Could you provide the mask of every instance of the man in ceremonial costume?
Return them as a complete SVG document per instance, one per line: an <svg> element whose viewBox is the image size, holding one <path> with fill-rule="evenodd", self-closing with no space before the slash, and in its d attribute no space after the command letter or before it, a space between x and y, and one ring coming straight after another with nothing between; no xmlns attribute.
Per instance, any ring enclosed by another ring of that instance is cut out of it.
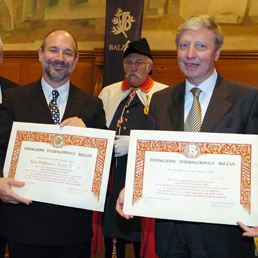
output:
<svg viewBox="0 0 258 258"><path fill-rule="evenodd" d="M115 210L116 201L120 190L124 187L125 183L128 147L130 130L135 129L144 129L149 109L149 104L153 93L167 87L166 85L156 82L150 77L153 65L153 60L147 39L143 38L141 40L127 43L124 49L124 62L125 80L108 86L103 89L99 96L103 101L108 128L116 131L116 139L114 145L114 157L111 167L109 184L103 219L103 234L105 237L106 258L111 258L113 253L117 253L117 257L124 257L125 253L125 244L128 242L134 242L135 257L140 257L141 225L141 218L137 217L130 221L120 217Z"/></svg>

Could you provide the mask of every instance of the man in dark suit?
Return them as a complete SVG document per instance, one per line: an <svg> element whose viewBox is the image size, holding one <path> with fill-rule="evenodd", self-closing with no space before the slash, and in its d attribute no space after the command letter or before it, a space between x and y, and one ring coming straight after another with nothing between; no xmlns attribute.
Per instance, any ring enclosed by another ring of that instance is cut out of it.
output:
<svg viewBox="0 0 258 258"><path fill-rule="evenodd" d="M190 17L179 27L176 38L178 62L180 69L186 78L184 82L158 92L153 95L148 118L146 128L152 130L189 131L187 125L188 116L191 112L193 104L197 98L201 110L200 119L200 127L197 131L206 132L252 134L258 134L258 89L245 84L224 79L214 68L214 63L218 60L223 42L223 34L220 27L213 18L206 15ZM250 258L255 256L253 239L242 237L243 230L237 226L167 220L156 220L156 251L159 257L188 258ZM128 217L121 211L123 199L121 194L117 208L122 216ZM198 98L192 92L193 87L201 90ZM193 122L198 123L196 116Z"/></svg>
<svg viewBox="0 0 258 258"><path fill-rule="evenodd" d="M0 94L0 103L2 103L2 92L6 90L7 89L12 88L17 86L19 85L5 78L0 76L0 85L1 89ZM3 53L4 55L3 48L3 43L1 39L1 36L0 38L0 64L2 64L3 58Z"/></svg>
<svg viewBox="0 0 258 258"><path fill-rule="evenodd" d="M2 103L2 92L6 90L7 89L12 88L17 86L19 85L5 78L0 76L0 90L1 88L0 95L0 103ZM0 237L0 257L5 257L6 241ZM2 64L3 58L3 53L4 55L3 48L3 43L0 36L0 64Z"/></svg>
<svg viewBox="0 0 258 258"><path fill-rule="evenodd" d="M7 89L19 86L19 85L15 83L10 80L0 76L0 80L1 92L1 96L0 100L1 99L0 103L2 103L2 92L6 90Z"/></svg>
<svg viewBox="0 0 258 258"><path fill-rule="evenodd" d="M60 126L73 126L99 128L106 128L105 116L101 100L94 96L84 92L72 84L69 79L72 72L79 58L77 43L74 37L68 32L64 30L56 30L51 32L45 37L39 50L39 59L42 64L43 70L43 75L41 79L28 85L8 90L4 93L3 104L1 108L0 129L0 163L2 168L4 160L9 137L13 121L33 123L56 124L60 122ZM8 240L9 252L10 258L14 258L23 257L30 258L40 257L44 258L51 257L90 257L92 232L92 211L61 206L31 201L14 195L4 181L5 194L0 194L4 203L0 219L0 233ZM54 95L56 98L57 110L56 117L52 117L48 104L53 103Z"/></svg>

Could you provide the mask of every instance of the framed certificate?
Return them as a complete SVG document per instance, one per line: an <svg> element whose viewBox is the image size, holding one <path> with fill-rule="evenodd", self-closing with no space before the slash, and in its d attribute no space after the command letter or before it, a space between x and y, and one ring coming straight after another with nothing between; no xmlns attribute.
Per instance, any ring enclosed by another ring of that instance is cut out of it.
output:
<svg viewBox="0 0 258 258"><path fill-rule="evenodd" d="M115 135L114 131L69 126L61 127L58 125L52 125L14 122L9 142L4 168L4 176L13 178L17 180L25 182L25 186L21 188L17 188L13 187L13 191L21 196L35 201L99 211L103 211L105 199L114 139Z"/></svg>
<svg viewBox="0 0 258 258"><path fill-rule="evenodd" d="M128 214L158 218L188 221L228 224L234 225L239 220L251 226L258 225L258 136L252 135L205 133L172 132L166 131L147 131L131 130L129 153L127 170L124 212Z"/></svg>

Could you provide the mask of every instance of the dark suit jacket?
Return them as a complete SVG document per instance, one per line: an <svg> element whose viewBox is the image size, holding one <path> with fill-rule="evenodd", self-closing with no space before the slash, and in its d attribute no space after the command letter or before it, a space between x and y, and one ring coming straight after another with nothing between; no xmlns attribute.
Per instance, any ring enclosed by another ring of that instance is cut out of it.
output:
<svg viewBox="0 0 258 258"><path fill-rule="evenodd" d="M8 204L3 204L0 220L0 233L9 240L17 243L31 245L76 245L91 240L92 236L92 211L42 203L35 201L28 206L21 204L16 205ZM37 123L54 124L42 89L41 82L37 81L28 85L14 88L4 92L4 97L3 104L0 111L0 150L1 166L3 166L4 159L13 120L14 121ZM63 118L64 121L67 118L77 116L83 120L87 127L96 128L106 128L105 114L103 110L102 101L93 95L86 93L71 84L67 104Z"/></svg>
<svg viewBox="0 0 258 258"><path fill-rule="evenodd" d="M242 83L225 80L219 74L217 82L201 127L201 132L231 133L254 134L258 134L258 89ZM242 230L237 226L220 225L216 224L200 223L201 232L208 257L215 258L246 258L254 257L254 244L252 238L242 237ZM184 131L184 109L185 83L183 82L154 94L151 101L150 110L147 120L147 129L154 130ZM156 251L159 257L165 257L169 244L172 235L174 222L167 220L156 220Z"/></svg>
<svg viewBox="0 0 258 258"><path fill-rule="evenodd" d="M6 90L7 89L12 88L18 86L19 86L19 85L11 81L10 80L0 76L0 80L1 90L2 92Z"/></svg>
<svg viewBox="0 0 258 258"><path fill-rule="evenodd" d="M11 88L18 86L19 86L19 85L11 81L10 80L0 76L0 78L1 92L4 93L2 92L8 89ZM0 257L4 257L5 253L5 251L6 241L5 241L1 239L0 242ZM1 206L1 201L0 203L0 208Z"/></svg>

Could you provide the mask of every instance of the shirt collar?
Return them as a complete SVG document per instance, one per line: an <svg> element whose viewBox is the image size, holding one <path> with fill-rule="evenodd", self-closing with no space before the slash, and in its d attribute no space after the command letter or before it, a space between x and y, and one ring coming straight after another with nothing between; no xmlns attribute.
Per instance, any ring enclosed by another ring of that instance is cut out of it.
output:
<svg viewBox="0 0 258 258"><path fill-rule="evenodd" d="M151 89L153 87L154 81L150 76L148 76L145 82L139 87L137 87L146 93L148 93ZM123 82L121 88L122 86L122 90L124 90L131 89L132 87L128 82L126 78Z"/></svg>
<svg viewBox="0 0 258 258"><path fill-rule="evenodd" d="M207 79L198 86L202 91L204 93L211 97L212 94L217 80L218 74L216 70L214 68L214 73ZM187 80L186 79L185 95L187 95L190 91L192 88L196 87L196 86L192 84Z"/></svg>
<svg viewBox="0 0 258 258"><path fill-rule="evenodd" d="M44 93L47 100L50 101L52 100L52 92L53 90L57 90L59 92L59 96L63 103L67 98L68 94L70 85L70 80L68 80L65 84L61 86L56 89L55 89L45 81L43 77L41 79L42 88Z"/></svg>

